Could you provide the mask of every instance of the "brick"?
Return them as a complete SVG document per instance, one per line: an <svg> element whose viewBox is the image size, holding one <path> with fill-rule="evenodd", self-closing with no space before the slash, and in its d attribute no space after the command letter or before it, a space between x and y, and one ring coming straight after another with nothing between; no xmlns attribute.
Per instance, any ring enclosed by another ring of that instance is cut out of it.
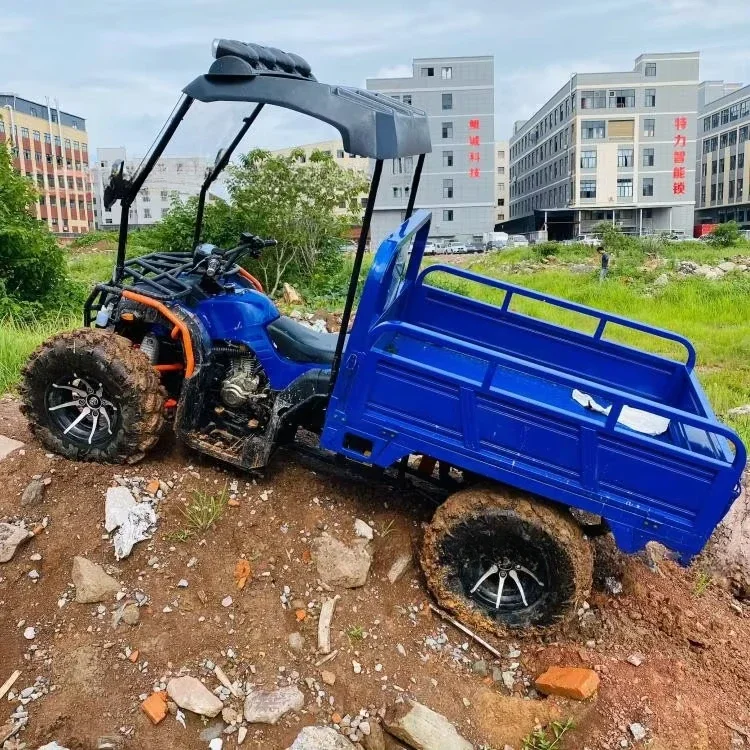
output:
<svg viewBox="0 0 750 750"><path fill-rule="evenodd" d="M141 707L153 724L157 725L167 716L167 694L163 691L159 691L151 694L141 705Z"/></svg>
<svg viewBox="0 0 750 750"><path fill-rule="evenodd" d="M562 696L577 700L584 700L592 696L599 687L599 676L591 669L576 667L555 667L550 668L536 679L535 686L542 693Z"/></svg>
<svg viewBox="0 0 750 750"><path fill-rule="evenodd" d="M145 489L148 494L155 496L160 486L158 480L154 479L147 484Z"/></svg>

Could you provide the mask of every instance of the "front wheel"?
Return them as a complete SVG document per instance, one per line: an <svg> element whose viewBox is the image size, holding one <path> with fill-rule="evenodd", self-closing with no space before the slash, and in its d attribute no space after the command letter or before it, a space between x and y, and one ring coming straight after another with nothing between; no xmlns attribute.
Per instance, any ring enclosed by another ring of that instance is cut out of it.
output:
<svg viewBox="0 0 750 750"><path fill-rule="evenodd" d="M33 432L46 448L70 459L119 463L138 461L156 443L162 430L165 393L157 373L144 353L134 347L127 338L99 329L81 329L55 335L42 344L31 356L23 370L21 410L28 419Z"/></svg>
<svg viewBox="0 0 750 750"><path fill-rule="evenodd" d="M465 624L506 636L510 631L526 628L543 629L559 624L572 615L591 587L593 561L590 546L574 520L564 511L531 496L506 488L494 487L461 491L451 496L436 512L425 534L422 552L422 565L429 587L440 605L456 614Z"/></svg>

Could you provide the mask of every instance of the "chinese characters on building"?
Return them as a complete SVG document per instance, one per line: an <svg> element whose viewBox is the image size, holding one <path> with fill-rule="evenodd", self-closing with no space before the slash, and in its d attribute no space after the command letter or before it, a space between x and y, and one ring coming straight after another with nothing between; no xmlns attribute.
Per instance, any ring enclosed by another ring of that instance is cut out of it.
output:
<svg viewBox="0 0 750 750"><path fill-rule="evenodd" d="M675 136L674 134L673 167L673 195L684 195L686 192L686 169L685 165L686 161L686 155L687 137L683 131L687 131L687 118L683 116L679 116L674 119Z"/></svg>
<svg viewBox="0 0 750 750"><path fill-rule="evenodd" d="M479 119L470 119L468 124L469 132L469 146L472 147L469 151L469 175L472 179L480 177L480 169L478 165L480 161L480 152L474 149L480 145L480 137L478 133L480 127L480 123Z"/></svg>

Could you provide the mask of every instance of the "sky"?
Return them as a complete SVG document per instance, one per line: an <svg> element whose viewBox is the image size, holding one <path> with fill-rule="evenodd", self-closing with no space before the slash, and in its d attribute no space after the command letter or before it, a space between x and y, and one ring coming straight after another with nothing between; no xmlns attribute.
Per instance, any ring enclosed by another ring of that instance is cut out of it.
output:
<svg viewBox="0 0 750 750"><path fill-rule="evenodd" d="M306 57L319 81L364 87L366 78L410 74L412 57L495 55L496 139L508 139L514 121L532 115L573 73L631 70L636 56L644 52L701 51L701 78L750 83L750 0L535 0L528 2L501 0L423 0L419 3L395 0L362 3L355 0L283 0L274 4L247 0L38 0L27 5L0 0L0 90L36 100L58 99L60 108L86 118L91 147L126 146L129 156L144 154L178 99L181 88L211 64L210 44L216 36L274 46ZM174 154L212 157L238 126L240 111L200 104L169 151ZM335 137L335 132L327 125L279 110L266 110L243 145L277 148Z"/></svg>

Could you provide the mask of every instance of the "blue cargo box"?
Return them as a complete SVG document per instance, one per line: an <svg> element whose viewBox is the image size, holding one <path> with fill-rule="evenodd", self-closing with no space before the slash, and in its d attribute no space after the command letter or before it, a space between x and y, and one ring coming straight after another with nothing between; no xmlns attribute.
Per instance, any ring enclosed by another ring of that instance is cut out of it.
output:
<svg viewBox="0 0 750 750"><path fill-rule="evenodd" d="M685 562L701 549L738 494L740 477L745 464L745 448L735 432L717 422L694 371L695 351L689 341L677 334L445 264L420 269L431 214L419 210L380 246L368 276L327 417L321 445L356 460L387 468L408 454L422 454L563 504L601 515L609 524L620 548L632 553L654 539L680 553ZM615 326L668 341L684 350L684 362L653 354L604 337ZM585 316L593 331L590 335L515 309L524 305ZM491 288L500 301L496 306L460 294L460 283L473 282ZM598 411L583 405L590 400Z"/></svg>

